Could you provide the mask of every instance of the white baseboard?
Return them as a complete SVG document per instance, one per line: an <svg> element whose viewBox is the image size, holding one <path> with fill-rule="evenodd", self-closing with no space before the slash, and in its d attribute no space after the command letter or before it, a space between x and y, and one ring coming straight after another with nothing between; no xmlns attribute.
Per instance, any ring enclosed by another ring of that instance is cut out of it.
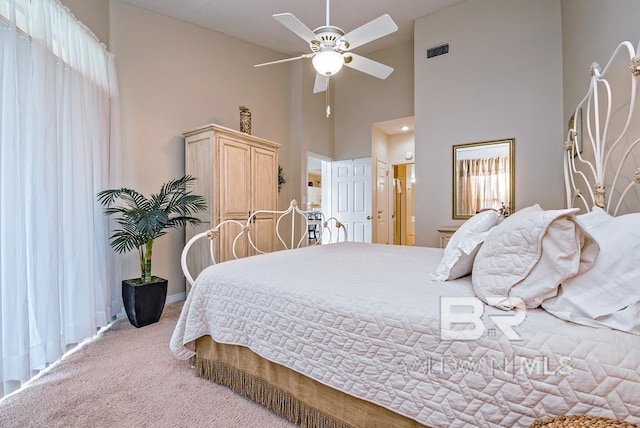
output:
<svg viewBox="0 0 640 428"><path fill-rule="evenodd" d="M176 294L168 296L167 296L166 300L166 304L176 303L177 302L184 301L186 298L186 294L187 293L184 292Z"/></svg>

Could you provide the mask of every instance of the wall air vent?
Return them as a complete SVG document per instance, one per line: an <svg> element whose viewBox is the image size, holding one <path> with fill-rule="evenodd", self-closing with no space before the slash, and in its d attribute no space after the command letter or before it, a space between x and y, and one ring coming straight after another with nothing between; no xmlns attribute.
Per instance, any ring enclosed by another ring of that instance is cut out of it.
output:
<svg viewBox="0 0 640 428"><path fill-rule="evenodd" d="M426 59L430 59L439 56L447 54L449 54L450 50L450 45L448 42L439 45L428 48L427 47L426 54Z"/></svg>

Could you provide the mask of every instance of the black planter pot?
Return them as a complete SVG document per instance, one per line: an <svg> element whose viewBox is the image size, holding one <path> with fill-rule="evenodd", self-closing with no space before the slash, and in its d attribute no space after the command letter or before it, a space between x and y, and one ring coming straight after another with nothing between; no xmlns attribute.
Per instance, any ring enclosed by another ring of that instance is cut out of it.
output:
<svg viewBox="0 0 640 428"><path fill-rule="evenodd" d="M161 316L165 304L168 280L154 277L154 282L143 284L139 284L139 279L125 280L122 281L122 296L125 309L130 323L137 328L158 322Z"/></svg>

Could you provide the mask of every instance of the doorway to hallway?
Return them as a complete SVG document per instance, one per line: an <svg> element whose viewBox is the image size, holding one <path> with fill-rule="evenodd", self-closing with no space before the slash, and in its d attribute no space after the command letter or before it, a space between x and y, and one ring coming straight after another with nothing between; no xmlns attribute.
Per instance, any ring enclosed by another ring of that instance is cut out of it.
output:
<svg viewBox="0 0 640 428"><path fill-rule="evenodd" d="M335 217L346 226L347 240L358 242L371 242L372 234L372 217L371 158L366 158L334 161L326 157L311 153L307 153L306 199L304 201L304 209L321 212L325 219Z"/></svg>

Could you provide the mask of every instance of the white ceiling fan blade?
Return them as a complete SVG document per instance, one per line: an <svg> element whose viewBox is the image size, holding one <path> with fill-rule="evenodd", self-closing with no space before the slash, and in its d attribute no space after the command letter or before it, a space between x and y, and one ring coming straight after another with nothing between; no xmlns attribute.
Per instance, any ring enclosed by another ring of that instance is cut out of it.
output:
<svg viewBox="0 0 640 428"><path fill-rule="evenodd" d="M279 14L274 14L273 17L290 30L306 41L308 43L316 39L316 34L304 24L291 13L283 13Z"/></svg>
<svg viewBox="0 0 640 428"><path fill-rule="evenodd" d="M318 93L326 91L328 86L329 81L329 77L319 73L316 73L316 76L314 86L313 93Z"/></svg>
<svg viewBox="0 0 640 428"><path fill-rule="evenodd" d="M315 54L311 53L313 54L306 54L296 57L289 58L268 62L254 65L254 67L260 67L270 65L287 62L308 58L312 57Z"/></svg>
<svg viewBox="0 0 640 428"><path fill-rule="evenodd" d="M387 14L385 14L353 30L345 35L342 39L347 41L349 45L348 49L351 50L392 33L398 30L398 27L391 17Z"/></svg>
<svg viewBox="0 0 640 428"><path fill-rule="evenodd" d="M349 67L381 79L385 79L395 70L391 67L353 53L345 54L345 66Z"/></svg>

